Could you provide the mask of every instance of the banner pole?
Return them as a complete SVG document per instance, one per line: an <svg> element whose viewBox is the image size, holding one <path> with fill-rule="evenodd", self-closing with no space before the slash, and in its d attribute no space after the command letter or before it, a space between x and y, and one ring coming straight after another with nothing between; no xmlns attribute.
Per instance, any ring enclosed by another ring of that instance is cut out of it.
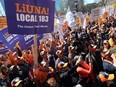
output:
<svg viewBox="0 0 116 87"><path fill-rule="evenodd" d="M33 51L34 59L34 67L37 68L38 68L38 59L37 46L37 34L34 34L34 45L33 49L34 53Z"/></svg>
<svg viewBox="0 0 116 87"><path fill-rule="evenodd" d="M34 44L32 46L32 51L34 60L33 73L35 72L37 76L38 72L38 59L37 46L37 34L34 34L33 40L34 38ZM36 84L36 87L38 87L38 83L36 79L36 76L34 74L34 80Z"/></svg>

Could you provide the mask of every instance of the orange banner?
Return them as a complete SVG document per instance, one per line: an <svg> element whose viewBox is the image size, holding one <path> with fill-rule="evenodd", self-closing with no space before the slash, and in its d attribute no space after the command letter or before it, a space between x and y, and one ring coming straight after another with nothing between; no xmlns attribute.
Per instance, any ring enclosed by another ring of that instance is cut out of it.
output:
<svg viewBox="0 0 116 87"><path fill-rule="evenodd" d="M0 30L1 30L7 27L7 22L6 17L0 17Z"/></svg>

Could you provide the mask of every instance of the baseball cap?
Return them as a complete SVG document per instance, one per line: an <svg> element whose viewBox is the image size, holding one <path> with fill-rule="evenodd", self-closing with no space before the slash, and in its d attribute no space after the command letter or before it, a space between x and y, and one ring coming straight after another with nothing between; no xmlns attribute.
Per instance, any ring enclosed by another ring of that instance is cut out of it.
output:
<svg viewBox="0 0 116 87"><path fill-rule="evenodd" d="M69 50L73 50L74 48L74 46L69 46L68 48Z"/></svg>
<svg viewBox="0 0 116 87"><path fill-rule="evenodd" d="M106 82L108 80L113 80L114 78L114 74L109 74L105 72L100 72L99 76L97 77L101 80L99 81Z"/></svg>
<svg viewBox="0 0 116 87"><path fill-rule="evenodd" d="M82 85L80 84L78 84L74 87L82 87Z"/></svg>
<svg viewBox="0 0 116 87"><path fill-rule="evenodd" d="M97 45L93 44L90 44L91 47L95 49L96 49Z"/></svg>
<svg viewBox="0 0 116 87"><path fill-rule="evenodd" d="M47 63L44 61L43 60L40 64L45 67Z"/></svg>
<svg viewBox="0 0 116 87"><path fill-rule="evenodd" d="M40 54L42 56L46 54L46 52L45 51L41 51Z"/></svg>
<svg viewBox="0 0 116 87"><path fill-rule="evenodd" d="M23 81L19 79L21 78L17 77L15 78L11 81L11 86L15 87L19 86L19 84Z"/></svg>
<svg viewBox="0 0 116 87"><path fill-rule="evenodd" d="M56 53L57 56L63 52L61 50L57 50Z"/></svg>
<svg viewBox="0 0 116 87"><path fill-rule="evenodd" d="M108 43L108 40L104 40L103 43Z"/></svg>
<svg viewBox="0 0 116 87"><path fill-rule="evenodd" d="M66 63L62 61L59 63L58 64L58 68L61 69L67 67L68 63Z"/></svg>
<svg viewBox="0 0 116 87"><path fill-rule="evenodd" d="M18 55L15 59L15 60L17 63L21 61L22 59L24 62L24 58L19 56Z"/></svg>

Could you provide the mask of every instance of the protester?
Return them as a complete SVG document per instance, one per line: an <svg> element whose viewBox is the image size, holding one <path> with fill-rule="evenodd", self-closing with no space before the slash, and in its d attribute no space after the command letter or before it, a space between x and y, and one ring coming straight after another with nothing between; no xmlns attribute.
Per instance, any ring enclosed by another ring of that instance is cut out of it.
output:
<svg viewBox="0 0 116 87"><path fill-rule="evenodd" d="M10 81L9 77L8 68L6 65L2 65L1 68L1 72L2 74L0 78L0 86L6 87L10 87Z"/></svg>
<svg viewBox="0 0 116 87"><path fill-rule="evenodd" d="M80 78L79 79L78 84L80 84L84 86L85 85L87 85L87 86L88 87L91 85L89 84L88 86L87 84L90 82L91 82L92 77L93 67L91 59L89 59L89 66L82 58L82 56L78 56L78 60L76 61L76 65L78 65L77 69L76 70L79 75Z"/></svg>

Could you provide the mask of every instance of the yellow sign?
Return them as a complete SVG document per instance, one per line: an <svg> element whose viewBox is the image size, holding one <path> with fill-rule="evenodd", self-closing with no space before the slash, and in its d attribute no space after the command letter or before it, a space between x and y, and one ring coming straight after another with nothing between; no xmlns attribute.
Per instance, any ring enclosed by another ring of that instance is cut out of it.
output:
<svg viewBox="0 0 116 87"><path fill-rule="evenodd" d="M90 22L90 18L88 17L86 17L86 22Z"/></svg>
<svg viewBox="0 0 116 87"><path fill-rule="evenodd" d="M106 10L103 15L103 18L107 18L108 16L108 12Z"/></svg>
<svg viewBox="0 0 116 87"><path fill-rule="evenodd" d="M112 4L112 8L116 8L116 4Z"/></svg>
<svg viewBox="0 0 116 87"><path fill-rule="evenodd" d="M7 22L6 17L0 17L0 30L1 30L7 27Z"/></svg>
<svg viewBox="0 0 116 87"><path fill-rule="evenodd" d="M103 22L103 18L99 18L98 20L98 24L101 25Z"/></svg>
<svg viewBox="0 0 116 87"><path fill-rule="evenodd" d="M76 18L76 24L81 24L81 19L80 18Z"/></svg>

